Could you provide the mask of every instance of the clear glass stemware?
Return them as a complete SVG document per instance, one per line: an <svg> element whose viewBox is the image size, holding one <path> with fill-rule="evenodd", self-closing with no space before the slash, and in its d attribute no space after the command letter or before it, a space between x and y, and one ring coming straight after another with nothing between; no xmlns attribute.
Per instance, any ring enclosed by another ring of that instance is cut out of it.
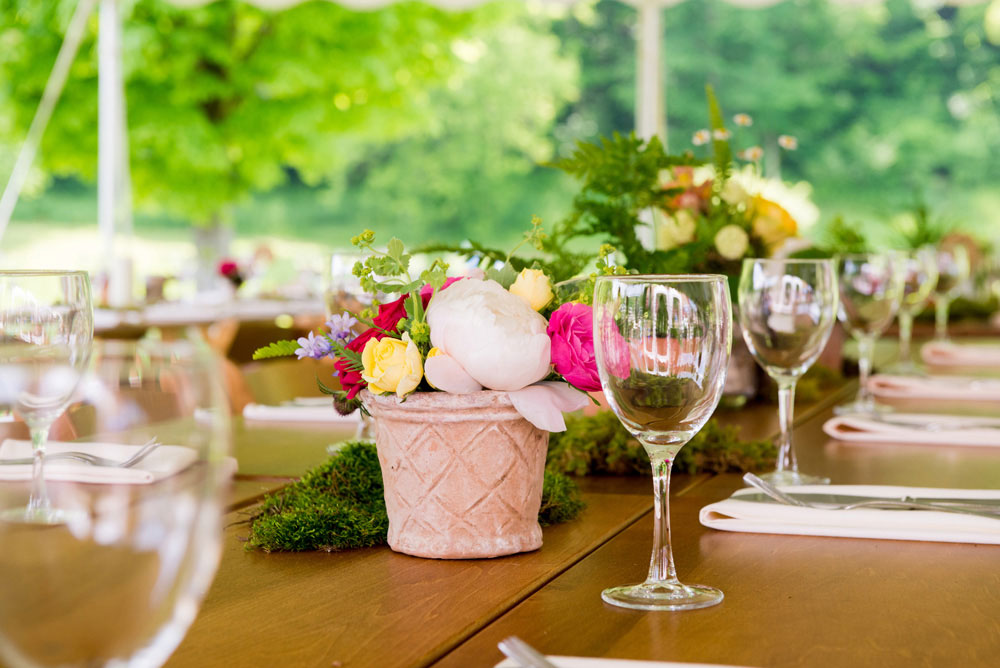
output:
<svg viewBox="0 0 1000 668"><path fill-rule="evenodd" d="M838 258L838 277L840 301L839 318L858 345L859 389L855 401L836 407L837 414L859 413L870 414L884 409L876 405L869 389L869 380L872 368L875 344L894 319L902 299L902 276L898 254L880 253L846 254Z"/></svg>
<svg viewBox="0 0 1000 668"><path fill-rule="evenodd" d="M50 463L46 468L53 505L64 513L60 525L0 521L0 664L13 668L126 666L148 668L162 665L182 640L215 573L221 551L222 497L233 467L226 456L231 438L227 405L216 358L187 342L99 342L68 409L51 425ZM4 437L9 424L0 424L0 465L4 473L0 488L0 508L21 507L30 492L17 464L3 463L31 451L28 442ZM55 458L60 451L81 451L116 463L96 465ZM121 465L149 443L156 445L144 457L128 466Z"/></svg>
<svg viewBox="0 0 1000 668"><path fill-rule="evenodd" d="M902 286L902 295L897 317L899 328L899 352L897 361L887 369L892 373L906 375L920 374L920 370L913 359L911 344L912 340L912 329L914 318L926 305L937 283L938 277L937 263L933 249L926 247L911 251L897 254L895 258L899 261Z"/></svg>
<svg viewBox="0 0 1000 668"><path fill-rule="evenodd" d="M965 288L970 276L970 260L968 251L963 245L956 244L949 246L942 246L937 249L936 254L938 278L934 291L935 317L935 341L945 341L949 339L947 331L948 325L950 304Z"/></svg>
<svg viewBox="0 0 1000 668"><path fill-rule="evenodd" d="M744 339L755 360L778 385L780 434L776 470L760 476L776 485L825 484L827 479L799 473L791 434L793 421L795 388L797 381L815 362L827 344L836 318L837 291L836 269L832 260L744 259L738 290L739 319Z"/></svg>
<svg viewBox="0 0 1000 668"><path fill-rule="evenodd" d="M731 301L725 277L704 275L651 275L643 276L598 277L594 297L594 334L596 358L605 397L622 424L641 442L652 464L654 492L654 544L647 578L643 583L609 588L602 592L603 601L622 607L647 610L679 610L706 607L722 601L723 593L713 587L683 584L678 580L671 550L669 514L669 482L672 462L679 450L702 428L717 406L723 390L731 347Z"/></svg>
<svg viewBox="0 0 1000 668"><path fill-rule="evenodd" d="M52 506L46 487L44 467L46 447L50 426L65 409L88 361L93 337L93 317L89 277L85 271L0 271L0 415L6 415L8 419L21 418L29 430L33 457L31 493L24 507L7 508L0 515L1 520L60 524L65 518L62 512Z"/></svg>

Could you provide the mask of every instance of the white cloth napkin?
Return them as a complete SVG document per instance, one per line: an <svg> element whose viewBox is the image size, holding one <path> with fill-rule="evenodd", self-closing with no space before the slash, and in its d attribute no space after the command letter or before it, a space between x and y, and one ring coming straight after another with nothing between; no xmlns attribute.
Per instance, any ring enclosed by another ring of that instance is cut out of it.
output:
<svg viewBox="0 0 1000 668"><path fill-rule="evenodd" d="M933 399L993 401L1000 401L1000 380L959 376L930 376L926 377L898 376L878 374L870 378L868 386L873 395L878 399Z"/></svg>
<svg viewBox="0 0 1000 668"><path fill-rule="evenodd" d="M125 468L100 466L69 460L57 459L45 462L44 472L46 480L107 484L149 484L174 475L192 465L198 458L198 453L192 448L173 445L160 445L133 467ZM133 455L141 446L94 442L67 442L49 441L46 450L48 454L69 451L79 451L117 461L124 461ZM32 478L32 465L3 465L2 460L28 458L32 456L31 441L7 439L0 444L0 481L26 481Z"/></svg>
<svg viewBox="0 0 1000 668"><path fill-rule="evenodd" d="M357 425L360 420L360 411L356 411L350 415L342 416L332 407L332 398L322 397L301 397L281 405L268 405L251 403L244 407L243 412L244 419L248 421L322 423L330 424Z"/></svg>
<svg viewBox="0 0 1000 668"><path fill-rule="evenodd" d="M608 658L575 657L559 656L546 656L547 659L559 668L738 668L716 664L690 663L655 661L633 660ZM520 668L521 664L509 658L497 664L494 668Z"/></svg>
<svg viewBox="0 0 1000 668"><path fill-rule="evenodd" d="M742 532L949 542L1000 544L1000 518L942 512L863 509L843 510L827 510L807 508L776 503L740 500L741 496L758 494L757 489L741 489L728 499L701 508L699 519L704 526L721 530ZM898 499L907 496L926 498L1000 499L1000 490L977 490L850 485L812 485L781 488L789 493L852 495Z"/></svg>
<svg viewBox="0 0 1000 668"><path fill-rule="evenodd" d="M940 342L934 341L924 345L921 350L921 357L926 364L933 366L952 366L990 368L1000 368L1000 343L993 344L987 343L974 343L960 344L949 342Z"/></svg>
<svg viewBox="0 0 1000 668"><path fill-rule="evenodd" d="M846 415L829 419L823 426L824 431L830 436L838 440L850 442L922 444L1000 447L1000 418L988 418L908 413L894 413L874 418L857 415Z"/></svg>

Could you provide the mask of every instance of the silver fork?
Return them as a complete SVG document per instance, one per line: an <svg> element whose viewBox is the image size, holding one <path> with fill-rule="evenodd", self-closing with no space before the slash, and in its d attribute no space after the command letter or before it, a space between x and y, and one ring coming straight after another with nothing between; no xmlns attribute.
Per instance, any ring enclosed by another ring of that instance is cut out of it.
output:
<svg viewBox="0 0 1000 668"><path fill-rule="evenodd" d="M516 636L509 636L498 643L498 648L508 657L516 661L525 668L558 668L556 666L531 646Z"/></svg>
<svg viewBox="0 0 1000 668"><path fill-rule="evenodd" d="M45 454L44 460L49 461L66 460L77 461L97 466L123 468L128 468L134 466L154 451L161 444L154 438L145 444L129 458L120 461L106 458L80 451L67 451ZM33 463L33 458L0 459L0 465L25 465Z"/></svg>
<svg viewBox="0 0 1000 668"><path fill-rule="evenodd" d="M780 503L796 506L827 510L848 510L862 508L896 510L928 510L985 516L1000 519L1000 514L995 507L981 505L971 501L967 503L935 503L919 502L906 497L898 499L868 500L845 504L808 502L789 495L750 472L743 476L744 481Z"/></svg>

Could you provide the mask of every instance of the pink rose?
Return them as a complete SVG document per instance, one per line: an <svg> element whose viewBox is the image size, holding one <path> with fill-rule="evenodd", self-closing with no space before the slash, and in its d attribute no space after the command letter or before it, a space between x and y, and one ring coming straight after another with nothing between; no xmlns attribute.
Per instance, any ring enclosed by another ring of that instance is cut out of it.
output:
<svg viewBox="0 0 1000 668"><path fill-rule="evenodd" d="M585 391L596 391L602 389L595 358L593 336L593 315L591 307L584 304L572 303L565 303L552 313L547 329L547 333L551 341L551 360L557 373L561 374L572 386Z"/></svg>

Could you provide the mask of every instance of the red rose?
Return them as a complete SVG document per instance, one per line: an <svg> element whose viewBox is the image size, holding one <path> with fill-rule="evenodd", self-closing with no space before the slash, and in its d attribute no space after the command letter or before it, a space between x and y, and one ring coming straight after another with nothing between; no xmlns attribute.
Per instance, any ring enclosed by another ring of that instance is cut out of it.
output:
<svg viewBox="0 0 1000 668"><path fill-rule="evenodd" d="M551 360L557 373L561 375L572 385L581 390L590 392L600 390L601 385L595 357L593 335L593 315L591 307L584 304L572 303L564 303L551 315L547 329L551 342Z"/></svg>

